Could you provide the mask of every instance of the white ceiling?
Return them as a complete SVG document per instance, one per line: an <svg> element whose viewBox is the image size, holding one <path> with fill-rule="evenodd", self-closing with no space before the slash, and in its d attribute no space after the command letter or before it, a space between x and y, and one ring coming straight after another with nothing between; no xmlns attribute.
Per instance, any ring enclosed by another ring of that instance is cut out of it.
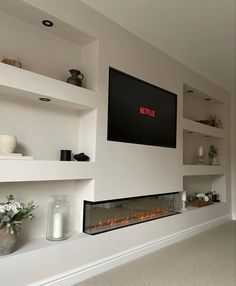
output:
<svg viewBox="0 0 236 286"><path fill-rule="evenodd" d="M236 38L235 18L236 12L236 0L80 0L96 10L142 38L179 61L229 90L235 90L235 76L236 58L235 54Z"/></svg>

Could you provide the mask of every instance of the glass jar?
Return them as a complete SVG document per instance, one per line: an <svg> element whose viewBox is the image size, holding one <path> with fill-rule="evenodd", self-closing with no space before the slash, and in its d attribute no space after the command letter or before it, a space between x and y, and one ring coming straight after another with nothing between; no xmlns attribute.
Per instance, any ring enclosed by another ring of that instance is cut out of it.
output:
<svg viewBox="0 0 236 286"><path fill-rule="evenodd" d="M67 199L67 195L54 195L52 200L49 204L48 207L47 228L47 232L46 239L54 241L58 241L66 239L70 237L70 205L68 201L65 199Z"/></svg>

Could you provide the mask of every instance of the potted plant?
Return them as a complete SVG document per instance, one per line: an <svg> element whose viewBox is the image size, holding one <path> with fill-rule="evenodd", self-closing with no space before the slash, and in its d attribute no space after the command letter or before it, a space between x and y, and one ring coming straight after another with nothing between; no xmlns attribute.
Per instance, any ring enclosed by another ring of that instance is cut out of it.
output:
<svg viewBox="0 0 236 286"><path fill-rule="evenodd" d="M6 202L0 203L0 255L4 255L9 254L16 250L16 244L18 239L17 232L21 226L22 220L27 219L33 220L34 216L32 213L37 207L33 201L26 204L19 202L15 201L14 195L9 195Z"/></svg>
<svg viewBox="0 0 236 286"><path fill-rule="evenodd" d="M218 154L218 149L213 145L211 145L208 153L209 161L210 165L219 165L217 158Z"/></svg>

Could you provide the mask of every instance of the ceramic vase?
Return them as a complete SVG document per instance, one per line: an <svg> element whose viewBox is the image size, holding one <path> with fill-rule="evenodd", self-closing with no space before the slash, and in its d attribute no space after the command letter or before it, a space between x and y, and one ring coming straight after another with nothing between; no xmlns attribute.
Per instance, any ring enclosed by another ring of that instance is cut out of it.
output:
<svg viewBox="0 0 236 286"><path fill-rule="evenodd" d="M82 85L82 81L84 77L84 76L80 71L75 69L73 69L69 70L69 71L71 75L67 80L66 82L74 85L79 86L81 87Z"/></svg>
<svg viewBox="0 0 236 286"><path fill-rule="evenodd" d="M214 157L215 158L210 158L210 159L209 162L210 160L210 165L216 166L219 165L218 158Z"/></svg>
<svg viewBox="0 0 236 286"><path fill-rule="evenodd" d="M9 154L14 152L17 142L16 136L8 135L0 135L0 154Z"/></svg>
<svg viewBox="0 0 236 286"><path fill-rule="evenodd" d="M0 255L7 255L15 251L18 239L16 227L14 224L10 224L4 227L5 228L0 229Z"/></svg>

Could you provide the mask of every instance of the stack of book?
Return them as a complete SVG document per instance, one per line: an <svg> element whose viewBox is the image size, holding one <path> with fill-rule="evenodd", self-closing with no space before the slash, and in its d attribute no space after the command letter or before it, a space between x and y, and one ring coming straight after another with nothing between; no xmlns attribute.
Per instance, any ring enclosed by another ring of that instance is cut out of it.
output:
<svg viewBox="0 0 236 286"><path fill-rule="evenodd" d="M16 153L2 154L0 152L0 160L33 160L33 157L31 156L24 156L20 153Z"/></svg>

